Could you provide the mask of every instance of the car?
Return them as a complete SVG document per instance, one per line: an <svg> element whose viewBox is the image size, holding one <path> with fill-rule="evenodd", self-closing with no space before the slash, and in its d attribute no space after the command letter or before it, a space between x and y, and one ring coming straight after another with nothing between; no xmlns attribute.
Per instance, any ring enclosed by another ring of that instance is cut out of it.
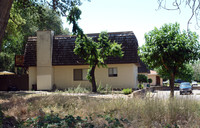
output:
<svg viewBox="0 0 200 128"><path fill-rule="evenodd" d="M190 83L188 82L182 82L179 87L180 93L180 95L189 93L192 94L192 87Z"/></svg>
<svg viewBox="0 0 200 128"><path fill-rule="evenodd" d="M176 83L180 83L184 82L184 81L180 79L177 79L173 82Z"/></svg>
<svg viewBox="0 0 200 128"><path fill-rule="evenodd" d="M198 83L196 81L192 81L192 86L198 86Z"/></svg>

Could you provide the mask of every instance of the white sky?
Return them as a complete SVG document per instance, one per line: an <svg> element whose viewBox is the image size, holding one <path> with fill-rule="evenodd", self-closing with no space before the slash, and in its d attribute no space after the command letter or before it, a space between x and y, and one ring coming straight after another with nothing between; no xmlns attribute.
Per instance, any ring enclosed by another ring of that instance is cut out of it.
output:
<svg viewBox="0 0 200 128"><path fill-rule="evenodd" d="M179 11L168 11L163 9L157 10L158 9L158 5L157 0L91 0L91 2L84 0L83 3L80 8L82 12L81 19L79 22L80 27L83 29L84 33L99 33L102 31L112 32L127 31L133 31L136 36L137 39L140 46L145 42L144 38L144 34L150 31L156 27L160 28L163 24L168 23L173 23L177 22L181 24L181 29L185 29L186 31L187 26L187 22L191 15L191 10L186 7L183 4L182 9L180 14ZM190 29L197 32L197 35L200 31L200 30L196 30L195 27L195 21L194 19L191 25L190 24ZM63 17L63 19L64 27L68 27L71 32L71 27L66 22ZM171 0L168 0L171 5Z"/></svg>

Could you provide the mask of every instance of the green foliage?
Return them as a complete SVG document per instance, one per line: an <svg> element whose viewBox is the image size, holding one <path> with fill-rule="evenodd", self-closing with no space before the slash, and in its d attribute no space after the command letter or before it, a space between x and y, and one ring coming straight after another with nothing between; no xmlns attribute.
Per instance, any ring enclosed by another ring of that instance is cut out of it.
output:
<svg viewBox="0 0 200 128"><path fill-rule="evenodd" d="M182 67L178 67L178 70L177 70L175 78L178 79L182 79L180 80L191 82L193 78L194 70L192 68L191 64L183 64L183 65ZM159 68L157 69L156 70L161 77L164 78L169 79L170 77L170 73L168 73L166 69Z"/></svg>
<svg viewBox="0 0 200 128"><path fill-rule="evenodd" d="M191 65L194 72L193 75L193 80L200 81L200 61L199 60L194 63L192 64Z"/></svg>
<svg viewBox="0 0 200 128"><path fill-rule="evenodd" d="M74 52L77 55L81 58L85 60L86 63L90 65L90 67L88 71L87 79L91 82L93 86L92 87L94 88L96 81L95 83L94 71L96 67L96 66L101 67L99 66L106 67L106 64L104 63L108 56L117 56L121 57L123 56L123 52L121 46L122 45L115 42L116 41L112 42L110 41L108 36L107 32L101 32L99 35L98 42L93 41L93 39L89 37L86 36L88 35L78 35L77 39L76 37ZM95 91L94 89L93 91Z"/></svg>
<svg viewBox="0 0 200 128"><path fill-rule="evenodd" d="M61 118L56 114L57 115L51 114L49 115L45 115L44 117L42 116L37 116L39 117L29 119L23 123L21 127L32 127L36 128L40 127L38 128L45 127L43 128L52 127L56 128L65 127L72 127L70 128L75 127L73 128L78 127L87 127L92 128L95 126L90 123L89 123L87 118L83 119L79 116L75 117L71 115L68 115L63 118Z"/></svg>
<svg viewBox="0 0 200 128"><path fill-rule="evenodd" d="M149 68L154 68L161 67L166 68L167 66L167 70L171 73L174 72L173 68L180 67L182 67L184 63L187 63L192 61L198 59L199 55L198 52L200 47L198 41L198 35L189 31L188 33L185 31L181 32L180 29L180 25L176 23L177 24L170 24L168 25L166 24L159 29L156 28L145 35L145 43L141 48L140 46L140 51L139 53L143 62L148 63Z"/></svg>
<svg viewBox="0 0 200 128"><path fill-rule="evenodd" d="M36 128L37 127L41 128L42 127L47 128L52 127L57 128L64 127L77 128L75 127L84 128L92 128L96 126L91 122L93 121L92 117L87 117L83 119L79 116L75 117L72 115L68 115L63 118L61 118L57 115L59 114L51 114L49 115L47 114L43 116L39 116L35 118L31 118L27 120L21 124L21 127L32 127ZM97 115L97 118L103 119L107 122L104 125L104 127L119 128L125 127L124 126L122 122L126 123L129 121L126 119L122 119L124 118L118 119L119 118L114 118L108 114L104 115ZM97 125L96 127L98 127Z"/></svg>
<svg viewBox="0 0 200 128"><path fill-rule="evenodd" d="M186 65L187 64L194 61L198 59L200 54L199 53L200 46L198 40L198 36L197 34L190 31L186 32L186 31L181 32L180 27L181 26L177 23L173 24L167 24L163 25L160 29L156 28L148 33L145 34L145 44L141 47L139 49L139 55L144 63L148 65L149 68L154 69L159 69L166 78L171 80L172 81L182 72L186 73L187 68ZM173 81L171 85L171 95L173 98L173 91L174 93L173 86ZM185 70L186 71L181 71L181 70Z"/></svg>
<svg viewBox="0 0 200 128"><path fill-rule="evenodd" d="M75 88L68 88L65 90L64 91L64 92L71 93L87 93L91 92L91 89L90 88L82 87L80 86L82 85L79 85ZM54 91L58 93L59 92L61 92L62 94L63 91L58 90Z"/></svg>
<svg viewBox="0 0 200 128"><path fill-rule="evenodd" d="M122 119L114 118L113 119L112 114L106 114L104 115L97 115L97 117L105 119L107 122L107 124L104 124L104 127L115 128L122 128L125 126L121 123L123 122L126 122L127 124L128 120L126 119L120 118Z"/></svg>
<svg viewBox="0 0 200 128"><path fill-rule="evenodd" d="M113 42L110 41L108 36L107 32L101 32L98 39L98 42L92 41L94 40L86 35L83 36L79 35L78 36L75 42L75 47L74 52L75 54L80 56L81 59L82 57L85 61L87 63L91 66L90 67L96 64L99 68L100 66L104 67L107 65L103 62L108 59L106 58L109 56L118 56L122 57L123 56L123 52L121 49L121 44L116 43L115 41Z"/></svg>
<svg viewBox="0 0 200 128"><path fill-rule="evenodd" d="M123 94L127 95L132 93L132 88L126 88L128 89L124 89L122 90Z"/></svg>
<svg viewBox="0 0 200 128"><path fill-rule="evenodd" d="M152 83L152 79L150 77L147 81L148 83Z"/></svg>
<svg viewBox="0 0 200 128"><path fill-rule="evenodd" d="M139 83L142 83L147 82L147 76L146 76L142 74L138 74L138 79Z"/></svg>
<svg viewBox="0 0 200 128"><path fill-rule="evenodd" d="M139 85L138 83L138 88L141 89L145 88L144 87L144 85L140 83Z"/></svg>
<svg viewBox="0 0 200 128"><path fill-rule="evenodd" d="M103 87L101 83L100 83L97 89L97 92L103 93L107 93L107 94L112 91L112 87L107 84L105 84L107 85Z"/></svg>
<svg viewBox="0 0 200 128"><path fill-rule="evenodd" d="M0 54L0 70L10 71L14 71L14 54L9 54L2 52Z"/></svg>
<svg viewBox="0 0 200 128"><path fill-rule="evenodd" d="M24 54L24 51L27 40L29 36L35 36L37 30L54 30L55 34L55 35L62 34L70 34L68 30L69 29L63 29L62 22L60 15L54 11L51 10L48 6L35 3L30 1L25 4L31 5L24 8L20 3L21 2L14 1L12 7L10 11L10 19L8 20L8 24L6 29L5 34L3 41L2 50L4 53L9 54L6 56L13 56L12 61L8 62L9 61L2 61L3 65L13 66L12 68L6 68L5 66L1 67L4 68L1 70L6 70L13 71L14 67L14 55L20 55Z"/></svg>

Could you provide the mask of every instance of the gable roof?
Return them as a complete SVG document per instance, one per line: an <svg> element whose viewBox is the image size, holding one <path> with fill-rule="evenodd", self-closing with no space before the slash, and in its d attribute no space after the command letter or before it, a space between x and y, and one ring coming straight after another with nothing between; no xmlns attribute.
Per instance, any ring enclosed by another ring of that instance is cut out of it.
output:
<svg viewBox="0 0 200 128"><path fill-rule="evenodd" d="M76 36L65 36L61 35L63 36L54 36L53 43L52 63L53 66L62 65L81 65L85 64L83 59L79 58L79 56L75 55L73 51L75 44ZM133 32L131 31L127 31L129 32L120 32L108 33L110 41L114 41L114 39L117 43L122 44L122 50L124 51L124 55L122 58L116 57L108 57L107 61L105 62L108 64L113 64L132 63L139 63L139 58L137 53L138 47L138 42ZM36 45L37 37L32 37L30 38L29 38L27 43L26 45L24 57L24 64L26 67L31 66L36 66ZM94 41L98 39L99 33L95 33L93 34L87 34L88 37L92 37Z"/></svg>

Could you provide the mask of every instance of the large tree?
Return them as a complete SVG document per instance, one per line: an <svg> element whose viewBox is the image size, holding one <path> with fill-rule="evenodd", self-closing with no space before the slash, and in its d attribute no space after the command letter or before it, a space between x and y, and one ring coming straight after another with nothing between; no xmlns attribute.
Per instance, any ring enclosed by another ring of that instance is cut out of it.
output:
<svg viewBox="0 0 200 128"><path fill-rule="evenodd" d="M48 5L51 9L64 16L66 16L66 13L70 11L73 7L81 5L81 1L80 0L0 0L0 53L2 50L1 51L2 46L2 42L5 32L8 22L10 14L10 10L12 6L13 2L14 1L17 3L18 7L18 8L23 9L35 7L41 8L37 5L44 4ZM34 15L34 12L33 13Z"/></svg>
<svg viewBox="0 0 200 128"><path fill-rule="evenodd" d="M186 64L199 58L199 52L200 46L198 40L198 35L195 33L189 31L187 32L185 31L181 32L179 24L175 23L176 24L167 24L163 25L160 29L156 28L146 34L145 35L145 44L141 47L140 48L139 54L143 62L153 69L156 68L160 68L165 74L169 74L171 93L171 97L175 96L174 95L174 80L178 73L185 65Z"/></svg>
<svg viewBox="0 0 200 128"><path fill-rule="evenodd" d="M121 44L116 43L115 41L113 42L110 41L107 33L105 32L101 32L99 35L98 41L97 42L95 41L91 38L84 34L85 35L82 35L78 34L78 36L75 42L75 46L74 53L78 55L79 57L84 59L87 64L89 64L90 68L89 68L87 77L90 82L91 82L92 86L92 92L97 92L96 82L95 77L95 72L96 66L101 67L106 67L106 65L105 61L106 61L108 56L117 56L121 57L123 56L123 52L121 49Z"/></svg>
<svg viewBox="0 0 200 128"><path fill-rule="evenodd" d="M89 64L90 67L88 71L87 78L90 82L92 85L92 92L97 92L96 82L95 77L95 72L96 66L101 67L105 67L107 66L105 62L106 61L108 56L117 56L121 57L123 56L123 52L121 46L122 45L115 42L116 41L112 42L110 41L107 33L105 32L101 32L97 41L94 41L92 38L88 37L87 36L83 31L78 24L78 20L80 19L81 11L78 7L73 7L70 12L68 18L67 18L70 24L73 24L73 27L72 32L77 35L77 37L75 43L74 53L80 57L80 58L84 59L87 64Z"/></svg>
<svg viewBox="0 0 200 128"><path fill-rule="evenodd" d="M25 46L29 35L30 36L35 36L36 34L35 32L38 30L54 30L54 31L56 35L61 34L70 34L69 32L63 29L62 22L60 15L54 11L51 10L48 6L38 5L38 7L34 7L22 9L19 8L17 2L14 1L10 12L10 19L8 20L8 24L6 29L4 39L3 37L2 51L0 55L0 59L1 63L0 66L0 70L3 70L14 71L14 63L15 55L22 55L24 52Z"/></svg>

